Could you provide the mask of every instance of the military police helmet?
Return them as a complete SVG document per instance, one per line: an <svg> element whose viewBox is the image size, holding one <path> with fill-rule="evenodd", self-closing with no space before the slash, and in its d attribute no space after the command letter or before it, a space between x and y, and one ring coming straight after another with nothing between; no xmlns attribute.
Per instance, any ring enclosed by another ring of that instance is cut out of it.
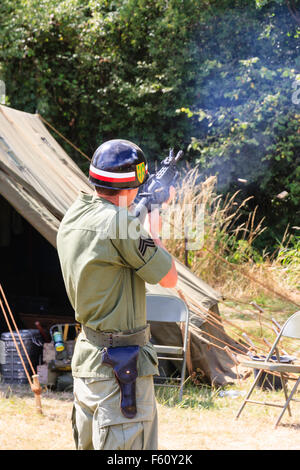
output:
<svg viewBox="0 0 300 470"><path fill-rule="evenodd" d="M115 189L130 189L137 188L143 184L149 177L146 159L142 150L135 144L129 141L120 139L116 139L105 142L97 148L92 158L89 171L89 180L94 186Z"/></svg>

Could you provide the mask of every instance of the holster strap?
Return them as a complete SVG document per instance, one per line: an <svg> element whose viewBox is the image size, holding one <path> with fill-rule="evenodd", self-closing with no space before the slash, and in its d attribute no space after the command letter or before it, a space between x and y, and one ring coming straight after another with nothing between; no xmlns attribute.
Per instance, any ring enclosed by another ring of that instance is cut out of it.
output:
<svg viewBox="0 0 300 470"><path fill-rule="evenodd" d="M82 325L82 333L85 338L90 342L98 347L114 348L118 347L131 346L145 346L150 340L150 325L146 325L146 326L140 329L136 330L131 330L120 332L114 333L110 333L93 330L85 325Z"/></svg>

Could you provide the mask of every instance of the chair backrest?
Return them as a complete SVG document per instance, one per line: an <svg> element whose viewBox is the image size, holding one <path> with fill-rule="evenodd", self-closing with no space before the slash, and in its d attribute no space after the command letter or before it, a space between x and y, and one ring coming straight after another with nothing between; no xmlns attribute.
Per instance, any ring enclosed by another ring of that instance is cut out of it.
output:
<svg viewBox="0 0 300 470"><path fill-rule="evenodd" d="M300 311L297 311L286 321L281 331L281 336L289 337L292 338L296 338L300 339Z"/></svg>
<svg viewBox="0 0 300 470"><path fill-rule="evenodd" d="M146 302L147 320L150 321L173 322L188 322L188 309L186 303L181 299L175 296L164 295L146 294Z"/></svg>

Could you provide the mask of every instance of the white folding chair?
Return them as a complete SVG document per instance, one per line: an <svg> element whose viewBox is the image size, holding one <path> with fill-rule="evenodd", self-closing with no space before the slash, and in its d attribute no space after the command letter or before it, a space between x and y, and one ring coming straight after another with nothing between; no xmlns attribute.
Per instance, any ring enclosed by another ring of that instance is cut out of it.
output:
<svg viewBox="0 0 300 470"><path fill-rule="evenodd" d="M180 381L180 388L179 399L182 400L183 388L186 372L186 357L188 345L189 312L189 310L185 302L176 296L164 295L158 295L148 294L146 297L147 321L152 322L161 322L180 323L185 325L183 341L182 346L171 346L167 344L153 344L159 360L179 361L182 362L180 378L162 377L165 381ZM162 384L168 386L177 386L170 384Z"/></svg>
<svg viewBox="0 0 300 470"><path fill-rule="evenodd" d="M276 422L275 427L277 427L286 409L288 409L289 414L291 417L290 400L299 401L293 397L298 387L300 380L300 375L288 396L288 392L286 383L288 378L285 374L291 373L296 374L300 374L300 364L291 364L280 362L280 357L278 347L280 340L284 337L298 339L300 339L300 311L297 311L286 321L275 340L264 362L252 361L246 361L241 363L244 367L254 368L259 370L251 387L238 412L236 416L237 420L247 403L258 404L268 406L274 406L282 408L282 410ZM261 379L262 374L267 372L274 373L279 373L285 397L285 403L281 404L270 402L264 402L251 400L249 399L255 387ZM273 357L275 352L275 361L271 361L272 355Z"/></svg>

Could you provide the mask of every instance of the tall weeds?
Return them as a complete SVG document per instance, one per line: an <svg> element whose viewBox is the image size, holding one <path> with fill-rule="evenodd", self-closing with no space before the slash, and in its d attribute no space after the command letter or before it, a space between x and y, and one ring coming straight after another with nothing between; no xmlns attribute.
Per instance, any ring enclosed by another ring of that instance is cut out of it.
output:
<svg viewBox="0 0 300 470"><path fill-rule="evenodd" d="M164 242L172 254L184 263L188 265L193 272L208 283L221 291L223 295L245 298L252 297L259 294L264 286L283 295L288 295L299 302L300 298L299 285L299 256L295 262L291 257L287 268L288 248L287 240L283 241L276 256L271 257L266 253L259 253L254 246L254 242L268 227L264 226L264 219L258 220L257 215L257 207L252 211L248 211L247 204L251 197L238 202L239 192L224 197L216 193L216 177L211 176L199 185L199 172L195 169L187 172L177 188L176 197L173 201L168 216L172 230L169 239ZM188 227L188 237L186 224L184 224L185 210L188 205L194 215L192 227ZM198 214L197 210L200 206L204 209L203 216L203 226L204 230L199 232L195 227ZM198 241L200 246L196 249L188 250L190 237L195 237L193 242ZM185 232L178 236L178 227L185 227ZM246 208L249 215L245 220ZM167 215L162 213L163 221ZM295 250L300 249L298 244Z"/></svg>

